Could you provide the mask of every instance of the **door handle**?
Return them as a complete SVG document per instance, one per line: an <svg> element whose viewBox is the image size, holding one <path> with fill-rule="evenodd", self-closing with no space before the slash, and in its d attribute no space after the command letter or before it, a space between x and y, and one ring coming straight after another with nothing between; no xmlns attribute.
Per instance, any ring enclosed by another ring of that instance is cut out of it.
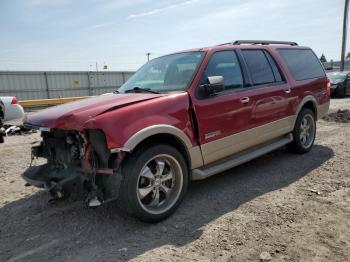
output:
<svg viewBox="0 0 350 262"><path fill-rule="evenodd" d="M249 97L245 97L241 99L241 103L244 104L248 104L250 100Z"/></svg>
<svg viewBox="0 0 350 262"><path fill-rule="evenodd" d="M287 94L290 94L291 93L291 89L290 88L283 91Z"/></svg>

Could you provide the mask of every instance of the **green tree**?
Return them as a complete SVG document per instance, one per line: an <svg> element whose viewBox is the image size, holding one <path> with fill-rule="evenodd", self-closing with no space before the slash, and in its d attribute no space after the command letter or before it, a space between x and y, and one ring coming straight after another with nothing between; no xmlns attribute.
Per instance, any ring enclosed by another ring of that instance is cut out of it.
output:
<svg viewBox="0 0 350 262"><path fill-rule="evenodd" d="M350 60L350 53L349 51L346 55L346 59L349 60Z"/></svg>
<svg viewBox="0 0 350 262"><path fill-rule="evenodd" d="M324 54L322 54L320 58L320 60L322 63L326 63L327 61L327 60Z"/></svg>

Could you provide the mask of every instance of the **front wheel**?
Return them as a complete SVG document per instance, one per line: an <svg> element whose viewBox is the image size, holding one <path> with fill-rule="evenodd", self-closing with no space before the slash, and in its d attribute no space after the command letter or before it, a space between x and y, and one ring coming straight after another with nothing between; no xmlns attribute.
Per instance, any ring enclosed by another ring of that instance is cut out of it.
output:
<svg viewBox="0 0 350 262"><path fill-rule="evenodd" d="M136 151L126 160L122 167L122 173L123 179L121 184L118 202L120 206L130 214L145 222L157 222L162 220L171 215L176 209L184 197L188 183L188 171L186 162L180 152L173 147L161 144L152 146L146 149Z"/></svg>
<svg viewBox="0 0 350 262"><path fill-rule="evenodd" d="M305 153L310 151L314 143L316 135L316 125L315 116L312 110L308 109L309 108L304 108L299 114L297 118L293 132L293 141L288 145L288 149L293 152L301 154Z"/></svg>

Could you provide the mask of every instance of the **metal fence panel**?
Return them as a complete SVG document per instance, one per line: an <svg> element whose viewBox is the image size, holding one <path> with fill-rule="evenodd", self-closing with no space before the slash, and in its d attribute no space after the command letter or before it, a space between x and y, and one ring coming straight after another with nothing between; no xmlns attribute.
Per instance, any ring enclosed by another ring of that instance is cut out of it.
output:
<svg viewBox="0 0 350 262"><path fill-rule="evenodd" d="M51 72L46 74L47 75L50 98L64 97L83 96L88 96L89 94L88 90L89 82L87 73L83 72L67 72L63 74L58 72Z"/></svg>
<svg viewBox="0 0 350 262"><path fill-rule="evenodd" d="M90 85L93 95L97 95L108 92L112 92L116 90L125 82L124 77L124 72L116 72L113 74L109 72L91 72L90 75Z"/></svg>
<svg viewBox="0 0 350 262"><path fill-rule="evenodd" d="M50 71L46 72L42 71L0 71L0 96L16 96L19 100L36 99L43 99L50 98L83 96L94 95L98 95L103 93L112 92L118 89L134 72L129 71L125 72L110 71L102 72L72 71Z"/></svg>
<svg viewBox="0 0 350 262"><path fill-rule="evenodd" d="M46 85L43 72L0 72L0 96L4 96L7 95L12 96L14 93L20 95L22 99L34 99L37 97L41 97L45 89ZM46 98L44 92L44 98Z"/></svg>

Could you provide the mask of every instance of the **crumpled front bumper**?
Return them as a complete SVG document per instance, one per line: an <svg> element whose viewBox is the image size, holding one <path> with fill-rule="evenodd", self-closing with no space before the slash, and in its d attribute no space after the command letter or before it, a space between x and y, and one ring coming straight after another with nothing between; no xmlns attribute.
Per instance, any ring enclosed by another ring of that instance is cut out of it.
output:
<svg viewBox="0 0 350 262"><path fill-rule="evenodd" d="M38 166L31 166L22 174L22 178L31 185L39 188L43 188L49 191L51 194L59 197L65 195L69 194L73 192L79 194L83 192L83 184L86 179L83 172L72 168L68 168L59 170L55 170L51 168L49 164L46 164Z"/></svg>

